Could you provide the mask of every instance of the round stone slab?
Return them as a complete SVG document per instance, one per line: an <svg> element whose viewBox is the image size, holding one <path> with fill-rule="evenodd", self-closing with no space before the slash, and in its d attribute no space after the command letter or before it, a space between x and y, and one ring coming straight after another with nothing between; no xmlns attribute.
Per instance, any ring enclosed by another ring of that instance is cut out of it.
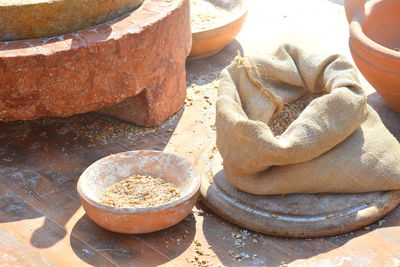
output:
<svg viewBox="0 0 400 267"><path fill-rule="evenodd" d="M138 7L145 0L0 0L0 41L5 41L46 37L72 32L93 26L115 18Z"/></svg>
<svg viewBox="0 0 400 267"><path fill-rule="evenodd" d="M202 199L209 208L227 220L248 229L267 234L297 238L326 237L346 233L375 222L395 208L400 202L400 190L357 194L295 194L283 196L262 196L249 194L235 189L224 175L221 156L216 152L214 156L207 155L207 159L201 160L209 171L209 176L203 175L201 194Z"/></svg>

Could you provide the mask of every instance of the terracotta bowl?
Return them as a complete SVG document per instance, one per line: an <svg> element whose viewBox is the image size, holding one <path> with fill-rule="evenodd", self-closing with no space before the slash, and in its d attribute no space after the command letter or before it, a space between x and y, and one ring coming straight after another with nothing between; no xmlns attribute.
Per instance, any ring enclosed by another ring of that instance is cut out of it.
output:
<svg viewBox="0 0 400 267"><path fill-rule="evenodd" d="M191 211L198 197L201 180L190 163L186 160L173 154L149 150L125 152L108 156L97 161L88 167L82 174L79 179L77 187L83 206L88 216L96 223L100 226L111 231L130 234L149 233L170 227L178 223L186 217ZM139 208L118 208L98 203L102 193L114 184L127 177L136 174L141 174L159 176L167 181L175 183L181 193L181 198L170 203L153 207Z"/></svg>
<svg viewBox="0 0 400 267"><path fill-rule="evenodd" d="M394 50L395 47L400 48L400 1L396 0L375 0L365 3L365 0L345 0L346 15L350 24L350 39L349 43L352 56L358 68L371 85L380 93L388 105L393 109L400 112L400 52Z"/></svg>
<svg viewBox="0 0 400 267"><path fill-rule="evenodd" d="M245 21L247 14L247 8L245 0L234 0L230 1L218 0L209 0L215 5L232 13L233 15L228 17L223 23L218 24L214 27L203 30L192 30L192 48L188 60L192 60L204 58L216 54L232 41L240 31Z"/></svg>

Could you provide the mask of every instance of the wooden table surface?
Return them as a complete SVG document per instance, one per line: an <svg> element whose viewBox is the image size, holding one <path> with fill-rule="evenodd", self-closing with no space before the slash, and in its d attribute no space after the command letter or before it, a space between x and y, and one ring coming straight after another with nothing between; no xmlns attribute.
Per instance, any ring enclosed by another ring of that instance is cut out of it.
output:
<svg viewBox="0 0 400 267"><path fill-rule="evenodd" d="M195 265L204 260L213 265L244 266L277 266L285 264L312 266L324 265L357 266L400 266L400 207L396 209L380 221L364 229L336 237L313 239L293 239L268 236L244 230L224 221L198 203L190 216L174 227L151 234L137 235L126 235L109 232L97 226L85 215L76 191L76 182L85 168L98 159L112 153L138 149L165 150L185 157L195 165L201 152L214 142L215 134L214 128L215 104L219 72L229 63L239 50L246 54L268 51L282 40L295 41L309 49L324 47L328 51L334 50L349 56L346 39L347 31L345 19L339 1L309 0L315 9L310 10L294 1L286 0L271 8L272 1L252 0L248 22L238 38L218 54L210 58L187 63L188 95L185 107L164 124L156 128L143 128L92 113L79 115L68 118L49 118L26 122L0 123L0 265L13 266L79 266L84 265L107 266L154 266L163 264L176 266ZM369 96L369 103L377 110L388 129L400 140L400 114L389 109L378 94L364 80ZM303 35L298 34L299 29L295 25L302 11L305 17L313 14L322 21L318 27L331 29L329 37L323 35L322 29L318 38L311 34L319 31L311 22ZM280 24L285 36L274 27L266 26ZM331 45L333 39L339 46ZM326 21L322 18L337 19ZM285 22L293 18L293 22Z"/></svg>

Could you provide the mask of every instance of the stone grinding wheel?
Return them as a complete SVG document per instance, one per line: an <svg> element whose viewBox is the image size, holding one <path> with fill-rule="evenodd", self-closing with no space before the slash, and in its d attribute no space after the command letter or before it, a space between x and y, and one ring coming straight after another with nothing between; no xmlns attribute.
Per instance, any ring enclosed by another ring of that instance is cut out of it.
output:
<svg viewBox="0 0 400 267"><path fill-rule="evenodd" d="M244 228L263 233L279 236L298 238L311 238L337 235L349 232L373 223L394 209L400 202L400 190L355 194L295 194L283 196L261 196L245 193L234 188L224 175L221 155L217 152L208 148L201 156L197 165L204 168L200 193L202 201L213 211L225 219Z"/></svg>
<svg viewBox="0 0 400 267"><path fill-rule="evenodd" d="M113 19L140 6L144 0L0 0L0 41L7 41L23 39L28 39L48 37L84 29Z"/></svg>
<svg viewBox="0 0 400 267"><path fill-rule="evenodd" d="M185 63L191 47L191 38L189 4L188 0L146 0L138 9L115 19L86 29L50 38L41 38L0 42L0 121L31 120L49 116L66 117L77 114L102 109L101 113L135 123L142 126L152 127L160 124L181 108L184 103L186 92L186 78ZM122 112L129 108L129 112Z"/></svg>

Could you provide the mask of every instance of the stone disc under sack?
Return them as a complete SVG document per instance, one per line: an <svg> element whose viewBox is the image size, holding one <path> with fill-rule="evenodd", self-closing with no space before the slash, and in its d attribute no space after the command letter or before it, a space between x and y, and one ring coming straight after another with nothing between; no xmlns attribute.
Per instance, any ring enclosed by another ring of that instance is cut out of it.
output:
<svg viewBox="0 0 400 267"><path fill-rule="evenodd" d="M394 209L400 202L400 190L385 191L362 193L348 193L336 194L332 193L318 194L259 195L250 194L237 189L228 180L225 175L220 154L211 146L200 155L196 165L201 169L202 181L200 192L201 199L207 207L223 218L242 227L255 231L271 235L299 238L307 238L333 236L349 232L368 225L380 219Z"/></svg>

